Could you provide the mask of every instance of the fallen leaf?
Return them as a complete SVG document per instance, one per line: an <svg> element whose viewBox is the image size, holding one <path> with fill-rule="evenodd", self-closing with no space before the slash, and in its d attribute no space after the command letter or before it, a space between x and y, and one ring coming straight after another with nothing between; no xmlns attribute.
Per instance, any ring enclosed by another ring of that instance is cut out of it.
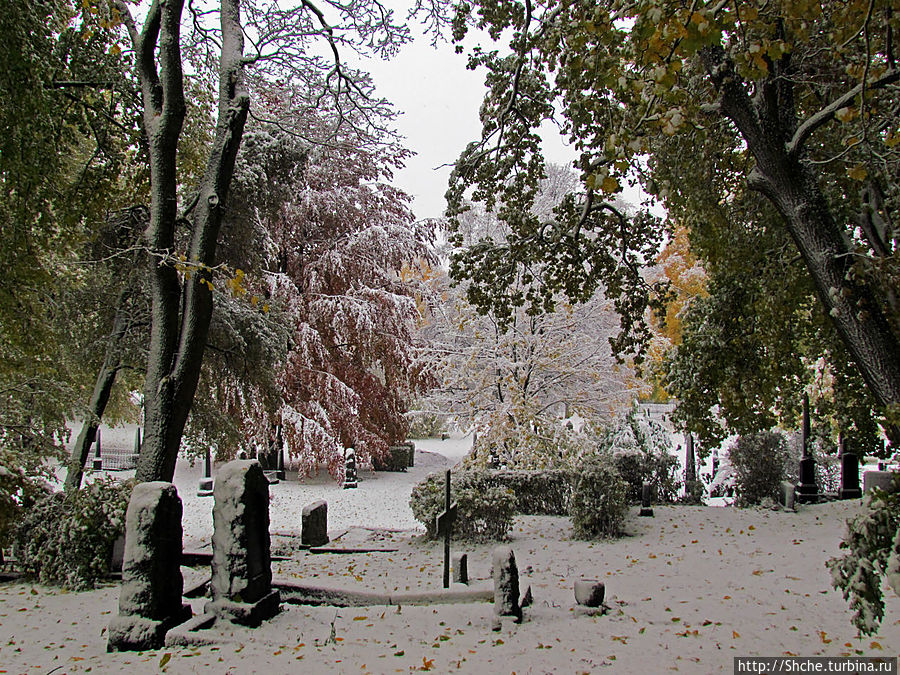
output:
<svg viewBox="0 0 900 675"><path fill-rule="evenodd" d="M736 639L740 638L740 634L736 631L733 630L733 639Z"/></svg>

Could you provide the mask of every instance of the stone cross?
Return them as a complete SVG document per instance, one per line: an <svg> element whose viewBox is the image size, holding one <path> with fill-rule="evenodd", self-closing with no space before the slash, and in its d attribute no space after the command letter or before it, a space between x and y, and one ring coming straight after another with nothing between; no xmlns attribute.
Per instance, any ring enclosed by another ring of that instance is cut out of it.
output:
<svg viewBox="0 0 900 675"><path fill-rule="evenodd" d="M444 542L443 588L449 588L450 584L450 545L452 526L457 516L458 506L456 502L451 503L451 470L447 469L445 475L445 510L436 517L437 533L443 535Z"/></svg>

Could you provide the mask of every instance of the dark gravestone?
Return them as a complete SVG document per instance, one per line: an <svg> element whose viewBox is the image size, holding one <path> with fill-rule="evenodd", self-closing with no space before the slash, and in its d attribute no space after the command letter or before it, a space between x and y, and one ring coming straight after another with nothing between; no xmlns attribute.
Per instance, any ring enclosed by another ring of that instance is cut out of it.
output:
<svg viewBox="0 0 900 675"><path fill-rule="evenodd" d="M451 503L451 470L447 469L445 473L445 509L436 518L436 529L439 535L444 537L444 546L443 587L449 589L450 581L450 546L452 527L457 515L458 507L456 503Z"/></svg>
<svg viewBox="0 0 900 675"><path fill-rule="evenodd" d="M345 473L342 487L345 489L358 487L357 472L355 449L351 447L346 449L345 454Z"/></svg>
<svg viewBox="0 0 900 675"><path fill-rule="evenodd" d="M468 557L466 553L454 555L452 561L453 583L469 584L468 569Z"/></svg>
<svg viewBox="0 0 900 675"><path fill-rule="evenodd" d="M182 504L174 484L162 482L146 482L135 485L126 513L126 536L118 614L109 624L107 651L138 651L163 647L167 630L191 618L191 606L182 604L183 580L180 567L182 548Z"/></svg>
<svg viewBox="0 0 900 675"><path fill-rule="evenodd" d="M258 462L254 460L235 460L220 468L215 483L214 523L211 589L212 601L206 604L206 612L239 624L255 626L279 611L280 594L272 588L269 524L269 483Z"/></svg>
<svg viewBox="0 0 900 675"><path fill-rule="evenodd" d="M324 500L318 500L303 507L301 515L301 543L306 546L314 547L323 546L329 542L329 538L327 534L327 502Z"/></svg>
<svg viewBox="0 0 900 675"><path fill-rule="evenodd" d="M522 610L519 604L519 577L514 551L509 546L498 546L492 552L492 575L494 583L494 613L498 616L514 616L517 623L522 621Z"/></svg>
<svg viewBox="0 0 900 675"><path fill-rule="evenodd" d="M653 517L654 514L651 503L651 484L645 481L642 486L642 500L641 509L638 516L647 517Z"/></svg>
<svg viewBox="0 0 900 675"><path fill-rule="evenodd" d="M284 452L284 448L282 442L278 447L277 461L276 468L276 477L280 480L285 480L286 475L285 471Z"/></svg>
<svg viewBox="0 0 900 675"><path fill-rule="evenodd" d="M862 496L859 479L859 464L858 457L855 452L850 451L847 439L843 438L841 441L841 485L839 493L839 499L856 499Z"/></svg>
<svg viewBox="0 0 900 675"><path fill-rule="evenodd" d="M93 469L98 471L102 469L102 460L101 437L101 429L98 427L96 431L96 437L95 444L96 442L95 456L93 462Z"/></svg>
<svg viewBox="0 0 900 675"><path fill-rule="evenodd" d="M811 454L809 443L811 431L808 394L804 394L802 405L802 415L801 438L802 457L800 461L800 481L797 487L797 500L802 503L816 502L820 498L815 476L815 461Z"/></svg>
<svg viewBox="0 0 900 675"><path fill-rule="evenodd" d="M685 473L685 483L687 485L696 481L696 463L693 437L691 433L688 433L685 438L686 442Z"/></svg>
<svg viewBox="0 0 900 675"><path fill-rule="evenodd" d="M408 455L407 457L408 467L414 467L415 453L415 447L414 443L408 441L404 444L408 447Z"/></svg>
<svg viewBox="0 0 900 675"><path fill-rule="evenodd" d="M141 439L141 431L140 427L136 427L135 434L133 454L136 456L140 455L141 447L142 444Z"/></svg>
<svg viewBox="0 0 900 675"><path fill-rule="evenodd" d="M213 491L214 483L211 472L211 454L209 449L207 447L204 459L204 474L199 483L197 495L201 497L213 496Z"/></svg>

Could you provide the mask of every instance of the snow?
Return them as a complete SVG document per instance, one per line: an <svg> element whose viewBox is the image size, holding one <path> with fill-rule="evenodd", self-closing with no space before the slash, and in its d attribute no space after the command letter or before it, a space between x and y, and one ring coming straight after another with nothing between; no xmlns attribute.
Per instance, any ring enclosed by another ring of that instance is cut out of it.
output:
<svg viewBox="0 0 900 675"><path fill-rule="evenodd" d="M256 672L385 673L417 671L482 673L607 672L732 672L734 656L835 655L897 656L900 645L900 600L886 585L886 617L878 635L859 640L850 622L852 611L831 584L825 561L837 555L845 521L860 511L860 500L800 506L797 513L767 510L654 505L654 518L639 518L634 507L625 524L627 536L611 541L586 542L571 540L571 523L565 517L517 517L509 544L516 554L522 592L531 587L535 603L525 609L522 625L505 619L499 632L492 631L493 608L490 602L334 608L282 604L282 612L256 629L220 625L204 634L215 643L138 653L106 653L106 630L117 609L119 587L113 583L83 594L23 583L0 584L0 669L12 673L117 673L251 673ZM289 481L270 486L273 545L291 540L276 533L297 533L303 505L321 498L329 502L329 534L336 543L369 543L397 551L346 555L294 552L290 559L273 563L273 577L334 588L396 594L440 591L442 574L442 544L424 541L407 505L410 488L430 471L442 470L461 458L471 438L417 441L416 466L407 473L361 473L358 489L343 490L324 476L301 483ZM212 499L195 496L202 467L180 462L175 481L185 506L186 548L204 546L210 538ZM574 611L574 582L585 577L605 582L608 613L597 617ZM491 545L453 544L453 551L467 551L473 587L490 587ZM204 570L184 568L187 580L203 576Z"/></svg>

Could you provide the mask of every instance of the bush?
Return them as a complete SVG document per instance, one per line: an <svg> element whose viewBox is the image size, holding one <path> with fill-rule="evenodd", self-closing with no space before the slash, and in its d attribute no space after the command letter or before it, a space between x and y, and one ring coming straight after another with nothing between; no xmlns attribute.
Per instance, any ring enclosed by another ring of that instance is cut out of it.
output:
<svg viewBox="0 0 900 675"><path fill-rule="evenodd" d="M33 505L19 526L16 535L17 556L23 570L42 583L60 585L75 591L94 587L97 581L108 576L113 543L125 531L125 513L134 481L119 482L109 479L99 479L70 495L61 492L53 493Z"/></svg>
<svg viewBox="0 0 900 675"><path fill-rule="evenodd" d="M779 434L767 431L740 437L729 451L729 458L735 472L736 506L747 506L759 504L765 497L777 501L779 484L786 476L786 469L789 458L789 450L784 437Z"/></svg>
<svg viewBox="0 0 900 675"><path fill-rule="evenodd" d="M643 483L650 483L655 499L660 502L675 502L681 484L677 477L679 463L677 458L669 452L671 442L668 434L660 424L638 414L638 408L633 408L625 418L607 434L600 446L601 452L607 452L613 455L616 468L622 478L628 484L628 498L631 503L640 503Z"/></svg>
<svg viewBox="0 0 900 675"><path fill-rule="evenodd" d="M510 490L515 498L515 513L527 515L568 515L575 476L573 470L561 469L550 469L537 471L518 471L504 470L488 473L490 485Z"/></svg>
<svg viewBox="0 0 900 675"><path fill-rule="evenodd" d="M626 482L621 478L610 457L599 456L586 459L579 467L573 491L570 510L575 536L582 539L619 535L628 507L627 497L628 489Z"/></svg>
<svg viewBox="0 0 900 675"><path fill-rule="evenodd" d="M483 471L460 471L451 476L451 500L458 504L457 517L453 527L453 536L462 539L487 540L505 539L512 525L512 520L515 513L515 497L509 489L492 484L490 475ZM425 525L427 536L433 540L438 537L435 519L445 508L445 479L443 474L432 474L412 489L410 504L414 517Z"/></svg>
<svg viewBox="0 0 900 675"><path fill-rule="evenodd" d="M849 550L844 556L830 560L825 564L831 571L833 587L842 591L843 598L850 601L850 606L854 613L852 621L861 634L871 635L876 632L884 616L885 605L882 592L882 576L886 579L894 592L900 595L900 492L888 494L881 490L875 489L864 496L865 511L847 523L847 532L839 548Z"/></svg>
<svg viewBox="0 0 900 675"><path fill-rule="evenodd" d="M415 411L408 414L409 429L407 433L407 438L439 438L447 427L445 416L433 413Z"/></svg>

